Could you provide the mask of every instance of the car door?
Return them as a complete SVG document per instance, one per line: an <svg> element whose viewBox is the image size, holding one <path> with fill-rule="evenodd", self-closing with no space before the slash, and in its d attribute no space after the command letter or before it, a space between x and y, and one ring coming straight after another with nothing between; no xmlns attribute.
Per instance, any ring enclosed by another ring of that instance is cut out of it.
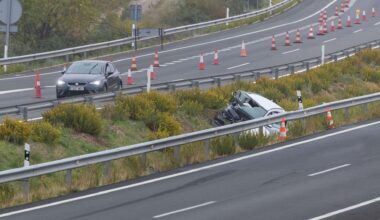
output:
<svg viewBox="0 0 380 220"><path fill-rule="evenodd" d="M107 63L106 67L106 71L107 81L108 88L113 90L116 89L117 85L117 81L115 75L117 74L114 74L115 72L115 70L112 64L108 63ZM108 73L112 73L112 74L108 75Z"/></svg>

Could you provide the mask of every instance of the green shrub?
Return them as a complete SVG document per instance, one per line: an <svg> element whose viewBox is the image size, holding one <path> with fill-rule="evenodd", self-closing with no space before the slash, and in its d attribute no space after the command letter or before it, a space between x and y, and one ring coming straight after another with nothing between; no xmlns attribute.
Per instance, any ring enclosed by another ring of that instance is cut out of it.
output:
<svg viewBox="0 0 380 220"><path fill-rule="evenodd" d="M126 98L125 102L126 106L128 106L130 113L130 119L135 120L144 120L154 115L155 111L154 106L154 102L148 99L141 95L136 95L138 96L131 96Z"/></svg>
<svg viewBox="0 0 380 220"><path fill-rule="evenodd" d="M172 116L167 113L159 113L161 112L154 114L150 117L148 119L150 120L145 121L146 125L154 132L153 135L154 138L163 138L180 134L182 131L181 124Z"/></svg>
<svg viewBox="0 0 380 220"><path fill-rule="evenodd" d="M212 150L216 155L221 155L219 156L226 155L230 155L235 153L236 151L235 144L233 136L224 136L226 137L221 137L213 139L211 142Z"/></svg>
<svg viewBox="0 0 380 220"><path fill-rule="evenodd" d="M303 122L300 120L296 121L293 121L288 123L287 128L287 134L289 138L296 138L301 137L306 134L305 131L305 125L306 121Z"/></svg>
<svg viewBox="0 0 380 220"><path fill-rule="evenodd" d="M177 104L175 99L171 95L159 93L155 91L153 91L147 94L142 94L143 97L147 99L152 101L154 104L156 111L163 112L173 113L175 112L177 108Z"/></svg>
<svg viewBox="0 0 380 220"><path fill-rule="evenodd" d="M43 121L41 122L33 123L32 125L32 129L31 138L34 142L45 143L49 144L53 143L60 137L61 133L60 129L52 126L50 123Z"/></svg>
<svg viewBox="0 0 380 220"><path fill-rule="evenodd" d="M190 101L186 101L182 104L181 109L187 114L191 116L193 116L198 115L202 113L204 109L204 106L197 101L188 100Z"/></svg>
<svg viewBox="0 0 380 220"><path fill-rule="evenodd" d="M102 130L102 119L100 115L96 110L95 106L91 105L79 104L64 104L56 107L44 113L43 114L43 119L47 121L54 125L62 125L68 128L71 128L78 132L87 133L93 135L99 135Z"/></svg>
<svg viewBox="0 0 380 220"><path fill-rule="evenodd" d="M15 192L14 188L11 185L7 184L3 184L1 185L0 186L0 201L4 201L3 202L11 200L14 196Z"/></svg>
<svg viewBox="0 0 380 220"><path fill-rule="evenodd" d="M243 149L247 150L251 150L258 146L259 142L258 137L257 139L256 135L251 132L245 132L239 136L239 146Z"/></svg>
<svg viewBox="0 0 380 220"><path fill-rule="evenodd" d="M120 95L121 96L117 96L114 104L110 104L106 105L105 106L101 112L101 115L105 118L110 119L115 121L120 120L126 120L130 118L130 111L128 98L129 97Z"/></svg>
<svg viewBox="0 0 380 220"><path fill-rule="evenodd" d="M3 140L20 145L26 143L30 136L31 132L31 128L28 123L21 122L15 119L5 118L5 119L2 125L0 125L0 139Z"/></svg>

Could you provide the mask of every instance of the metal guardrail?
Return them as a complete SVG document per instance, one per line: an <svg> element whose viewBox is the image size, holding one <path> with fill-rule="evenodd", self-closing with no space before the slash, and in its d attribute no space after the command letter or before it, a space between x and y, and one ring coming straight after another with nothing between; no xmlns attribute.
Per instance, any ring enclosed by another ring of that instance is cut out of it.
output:
<svg viewBox="0 0 380 220"><path fill-rule="evenodd" d="M129 44L135 41L135 37L128 37L111 41L98 43L75 47L52 51L33 54L4 58L0 59L0 65L5 65L23 63L30 62L38 60L48 59L83 53L85 54L84 57L86 57L88 52L103 49L115 47L124 45ZM272 11L278 9L282 7L292 0L285 0L268 8L244 14L233 16L226 18L220 19L194 24L172 28L167 29L163 30L164 35L169 35L208 27L223 24L229 22L236 21L261 15ZM140 41L156 38L157 37L148 37L146 38L137 39Z"/></svg>
<svg viewBox="0 0 380 220"><path fill-rule="evenodd" d="M312 68L321 64L321 57L315 57L308 59L299 61L292 63L266 68L244 71L228 73L215 76L208 76L192 79L186 79L173 82L169 82L152 84L151 89L153 90L168 91L172 91L183 88L197 88L201 86L205 86L214 85L221 86L223 82L235 81L248 78L258 79L260 77L268 75L276 79L280 77L281 73L287 73L294 74L297 70L301 70L303 69L307 71ZM119 93L126 95L131 95L141 93L146 91L146 86L140 86L137 85L133 86L128 86L121 91L108 93L84 96L67 99L54 100L9 107L0 108L0 116L9 115L21 115L24 120L28 120L28 113L35 110L41 110L51 108L59 104L72 103L84 103L105 102L113 100ZM353 53L359 52L361 50L380 46L380 39L370 42L352 47L327 55L325 58L325 62L335 62L344 57L348 57Z"/></svg>
<svg viewBox="0 0 380 220"><path fill-rule="evenodd" d="M201 141L205 141L205 148L209 148L209 143L210 139L226 135L238 134L245 131L258 128L275 123L280 122L283 117L288 121L304 119L304 118L325 113L328 106L332 110L345 109L356 106L370 103L380 101L380 93L376 93L368 95L340 101L333 102L302 110L294 111L276 115L270 117L257 119L229 125L171 137L167 138L118 148L69 158L30 166L26 167L8 170L0 172L0 183L4 183L21 180L62 171L67 171L68 179L71 179L71 170L82 167L100 163L106 163L110 161L136 155L139 155L167 148L174 147L178 152L178 148L182 145L188 144Z"/></svg>

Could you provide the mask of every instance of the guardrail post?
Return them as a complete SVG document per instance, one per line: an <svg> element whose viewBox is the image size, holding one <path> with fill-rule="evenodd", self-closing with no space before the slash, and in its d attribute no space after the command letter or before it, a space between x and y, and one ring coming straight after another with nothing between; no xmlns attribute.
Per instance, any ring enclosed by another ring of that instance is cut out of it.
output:
<svg viewBox="0 0 380 220"><path fill-rule="evenodd" d="M69 61L69 55L65 55L65 60L67 64Z"/></svg>
<svg viewBox="0 0 380 220"><path fill-rule="evenodd" d="M59 101L53 101L52 104L53 102L53 107L57 107L60 103Z"/></svg>
<svg viewBox="0 0 380 220"><path fill-rule="evenodd" d="M212 78L214 79L214 83L216 83L218 87L221 87L221 78L217 77Z"/></svg>
<svg viewBox="0 0 380 220"><path fill-rule="evenodd" d="M144 166L145 168L147 164L147 153L144 153L140 155L140 160L141 158L142 163Z"/></svg>
<svg viewBox="0 0 380 220"><path fill-rule="evenodd" d="M87 51L83 52L83 58L86 59L87 59L87 52L85 52Z"/></svg>
<svg viewBox="0 0 380 220"><path fill-rule="evenodd" d="M91 96L85 96L84 99L85 99L85 103L92 104L93 104L93 97Z"/></svg>
<svg viewBox="0 0 380 220"><path fill-rule="evenodd" d="M256 82L259 78L260 80L261 75L261 71L260 73L259 71L255 73L255 80Z"/></svg>
<svg viewBox="0 0 380 220"><path fill-rule="evenodd" d="M106 161L105 163L104 161L103 168L103 175L106 180L109 178L110 163L110 161Z"/></svg>
<svg viewBox="0 0 380 220"><path fill-rule="evenodd" d="M71 188L72 180L72 170L70 169L66 171L65 178L65 183L67 188Z"/></svg>
<svg viewBox="0 0 380 220"><path fill-rule="evenodd" d="M338 61L338 55L333 55L333 59L335 63L336 62Z"/></svg>
<svg viewBox="0 0 380 220"><path fill-rule="evenodd" d="M310 63L307 61L306 60L303 64L307 72L310 70Z"/></svg>
<svg viewBox="0 0 380 220"><path fill-rule="evenodd" d="M23 106L20 106L19 108L20 114L21 114L24 121L27 121L28 119L28 108Z"/></svg>
<svg viewBox="0 0 380 220"><path fill-rule="evenodd" d="M241 81L241 75L239 74L235 74L234 76L234 80L237 81Z"/></svg>
<svg viewBox="0 0 380 220"><path fill-rule="evenodd" d="M206 139L208 140L204 140L204 152L206 156L206 158L209 158L210 152L210 139Z"/></svg>
<svg viewBox="0 0 380 220"><path fill-rule="evenodd" d="M293 75L295 72L295 66L293 64L289 64L288 67L288 69L291 75Z"/></svg>
<svg viewBox="0 0 380 220"><path fill-rule="evenodd" d="M169 82L168 86L168 90L171 92L174 92L176 89L176 85L174 84L170 84Z"/></svg>
<svg viewBox="0 0 380 220"><path fill-rule="evenodd" d="M345 52L344 50L344 53L347 59L348 58L350 57L350 52L346 50Z"/></svg>
<svg viewBox="0 0 380 220"><path fill-rule="evenodd" d="M349 119L349 108L347 107L348 108L344 108L344 115L345 121L348 121Z"/></svg>
<svg viewBox="0 0 380 220"><path fill-rule="evenodd" d="M174 157L176 161L180 162L181 158L180 157L180 152L181 146L175 146L174 149Z"/></svg>
<svg viewBox="0 0 380 220"><path fill-rule="evenodd" d="M239 147L239 139L240 133L234 133L233 136L234 140L234 144L235 148Z"/></svg>
<svg viewBox="0 0 380 220"><path fill-rule="evenodd" d="M380 48L380 41L377 42L377 43Z"/></svg>
<svg viewBox="0 0 380 220"><path fill-rule="evenodd" d="M363 104L363 111L366 113L368 113L369 109L368 108L368 103L364 103L366 104Z"/></svg>
<svg viewBox="0 0 380 220"><path fill-rule="evenodd" d="M276 80L277 79L279 78L279 73L278 68L272 68L271 72L272 76L273 74Z"/></svg>
<svg viewBox="0 0 380 220"><path fill-rule="evenodd" d="M23 182L23 193L24 201L27 202L29 201L29 194L30 188L29 179L24 179Z"/></svg>
<svg viewBox="0 0 380 220"><path fill-rule="evenodd" d="M199 81L195 80L190 81L192 82L192 87L199 88Z"/></svg>

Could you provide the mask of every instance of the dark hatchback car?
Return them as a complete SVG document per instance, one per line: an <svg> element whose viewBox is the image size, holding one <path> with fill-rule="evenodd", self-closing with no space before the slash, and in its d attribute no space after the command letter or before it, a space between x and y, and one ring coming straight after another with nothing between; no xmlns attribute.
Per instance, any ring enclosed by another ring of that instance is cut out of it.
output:
<svg viewBox="0 0 380 220"><path fill-rule="evenodd" d="M79 61L72 63L66 71L62 72L63 76L58 79L56 86L56 90L57 98L60 98L68 96L97 93L115 90L118 90L122 88L122 80L119 71L115 68L113 64L107 61L93 60L86 60L84 61Z"/></svg>

